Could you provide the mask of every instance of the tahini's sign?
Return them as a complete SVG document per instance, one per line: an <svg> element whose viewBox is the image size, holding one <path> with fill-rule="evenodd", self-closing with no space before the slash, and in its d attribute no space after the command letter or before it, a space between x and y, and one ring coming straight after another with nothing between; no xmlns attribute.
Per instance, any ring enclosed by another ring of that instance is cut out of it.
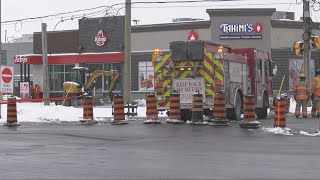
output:
<svg viewBox="0 0 320 180"><path fill-rule="evenodd" d="M262 24L258 23L252 24L254 23L242 23L244 24L237 23L231 24L233 23L224 23L219 25L219 27L223 35L220 35L220 39L224 40L241 39L262 39L262 34L261 34L263 29L262 26Z"/></svg>
<svg viewBox="0 0 320 180"><path fill-rule="evenodd" d="M109 39L105 36L103 31L101 30L100 30L95 38L94 43L95 41L96 45L100 47L106 45L106 44L108 40Z"/></svg>

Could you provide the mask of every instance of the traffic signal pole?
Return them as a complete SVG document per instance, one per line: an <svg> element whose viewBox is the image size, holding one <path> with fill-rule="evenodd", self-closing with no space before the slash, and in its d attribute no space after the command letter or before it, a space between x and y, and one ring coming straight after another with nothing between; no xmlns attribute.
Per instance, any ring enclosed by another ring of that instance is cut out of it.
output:
<svg viewBox="0 0 320 180"><path fill-rule="evenodd" d="M311 79L310 72L310 59L311 55L310 50L311 49L310 46L311 28L311 24L310 9L310 4L309 6L310 0L303 0L303 27L304 33L302 37L304 41L304 49L303 53L304 65L304 73L306 76L306 82L310 88L310 77Z"/></svg>

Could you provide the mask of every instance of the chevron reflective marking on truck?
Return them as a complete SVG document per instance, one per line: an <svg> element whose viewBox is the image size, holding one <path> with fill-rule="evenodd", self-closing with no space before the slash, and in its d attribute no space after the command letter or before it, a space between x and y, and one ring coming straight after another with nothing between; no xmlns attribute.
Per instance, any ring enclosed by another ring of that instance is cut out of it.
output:
<svg viewBox="0 0 320 180"><path fill-rule="evenodd" d="M163 100L158 100L158 108L162 109L166 108L167 110L170 106L170 102L169 99L171 92L173 84L173 78L188 78L190 75L190 70L180 70L181 67L185 69L189 67L195 67L195 61L190 61L172 62L172 58L171 54L166 54L163 58L161 62L157 62L155 66L155 79L156 83L159 82L163 83L163 90L162 94L163 96ZM203 64L203 68L199 68L198 74L202 76L200 77L204 77L206 85L211 85L205 87L205 96L211 96L211 98L214 98L216 85L215 84L216 81L219 81L223 83L224 78L223 65L223 60L215 60L213 54L209 52L208 53L205 47L204 51L204 55L205 53ZM167 65L170 68L166 68Z"/></svg>
<svg viewBox="0 0 320 180"><path fill-rule="evenodd" d="M169 97L171 92L172 82L172 74L173 72L172 67L171 54L166 54L162 59L162 61L160 62L156 62L155 69L154 68L155 74L155 80L157 84L158 82L163 83L163 100L161 101L158 100L158 107L165 107L165 106L169 107ZM166 66L168 66L171 68L166 68ZM166 88L169 86L170 86L170 88Z"/></svg>
<svg viewBox="0 0 320 180"><path fill-rule="evenodd" d="M207 84L211 84L212 87L206 87L206 95L211 95L213 98L215 94L215 83L213 77L214 73L214 69L213 56L212 54L207 52L206 49L205 49L204 72L200 72L205 79L205 83Z"/></svg>
<svg viewBox="0 0 320 180"><path fill-rule="evenodd" d="M222 83L224 83L224 67L223 60L221 59L214 59L213 57L214 69L215 69L214 76L214 80L215 82L220 81Z"/></svg>

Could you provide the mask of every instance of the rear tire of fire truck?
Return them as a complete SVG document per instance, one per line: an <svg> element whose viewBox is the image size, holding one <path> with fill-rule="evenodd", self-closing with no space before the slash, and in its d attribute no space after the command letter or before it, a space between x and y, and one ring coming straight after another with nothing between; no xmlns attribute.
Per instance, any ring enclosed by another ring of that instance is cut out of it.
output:
<svg viewBox="0 0 320 180"><path fill-rule="evenodd" d="M228 120L233 120L240 121L241 119L241 114L243 105L243 101L241 99L241 95L238 93L237 92L235 105L233 109L227 109L227 114L228 118L230 119ZM231 115L232 116L228 116L230 113L229 112L231 111Z"/></svg>
<svg viewBox="0 0 320 180"><path fill-rule="evenodd" d="M264 94L263 99L263 107L261 108L256 108L256 114L258 119L263 119L267 117L267 111L269 107L269 103L268 96L267 94Z"/></svg>

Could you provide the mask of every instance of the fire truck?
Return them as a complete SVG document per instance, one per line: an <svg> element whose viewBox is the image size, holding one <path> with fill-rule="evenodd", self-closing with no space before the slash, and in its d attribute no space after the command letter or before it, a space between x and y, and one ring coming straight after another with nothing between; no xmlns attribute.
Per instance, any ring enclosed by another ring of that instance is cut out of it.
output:
<svg viewBox="0 0 320 180"><path fill-rule="evenodd" d="M182 120L190 120L191 116L192 100L193 93L199 93L203 94L204 106L204 115L211 117L214 104L215 93L217 86L222 86L226 99L227 118L234 120L239 120L243 111L244 95L255 95L255 101L256 113L258 118L266 118L268 108L272 106L273 100L272 77L273 77L272 70L273 65L268 52L252 48L233 49L228 45L220 42L210 41L195 40L193 41L175 41L170 43L170 51L166 54L157 53L153 54L153 61L155 77L155 90L158 106L158 110L165 111L169 114L170 104L170 94L174 91L180 93L181 113Z"/></svg>

